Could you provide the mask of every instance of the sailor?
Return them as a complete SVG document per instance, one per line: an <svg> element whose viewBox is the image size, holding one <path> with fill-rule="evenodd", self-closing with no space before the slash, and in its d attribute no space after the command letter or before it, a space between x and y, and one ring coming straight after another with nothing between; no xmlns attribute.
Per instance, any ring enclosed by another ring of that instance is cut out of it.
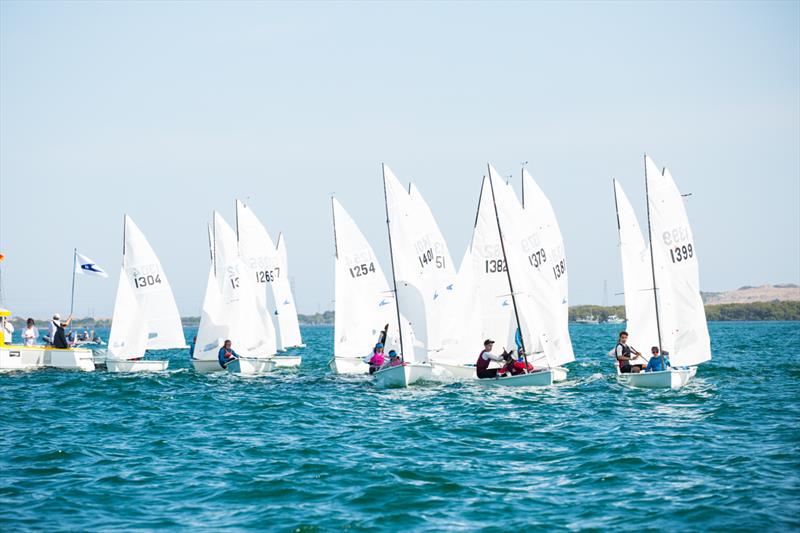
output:
<svg viewBox="0 0 800 533"><path fill-rule="evenodd" d="M654 372L667 370L667 368L671 366L669 360L667 356L669 352L663 351L663 364L662 361L662 355L660 355L658 346L653 346L651 349L651 357L649 361L645 370L647 372Z"/></svg>
<svg viewBox="0 0 800 533"><path fill-rule="evenodd" d="M500 363L504 362L504 355L495 355L491 353L493 347L494 341L490 339L486 339L484 342L484 348L477 359L476 368L477 377L481 379L486 378L493 378L497 376L498 372L498 368L489 369L488 367L491 361L494 361Z"/></svg>
<svg viewBox="0 0 800 533"><path fill-rule="evenodd" d="M22 333L23 344L26 346L34 346L39 335L38 330L35 326L34 319L28 318L26 322L26 327Z"/></svg>
<svg viewBox="0 0 800 533"><path fill-rule="evenodd" d="M642 365L631 365L630 362L632 358L631 354L638 356L642 354L632 347L627 345L628 334L625 330L619 333L619 339L614 351L615 356L618 362L621 373L638 373L642 371Z"/></svg>
<svg viewBox="0 0 800 533"><path fill-rule="evenodd" d="M190 344L189 351L190 358L194 358L194 353L197 340L196 334Z"/></svg>
<svg viewBox="0 0 800 533"><path fill-rule="evenodd" d="M401 366L403 363L400 358L399 354L394 350L390 350L388 356L389 354L389 358L388 367L390 367Z"/></svg>
<svg viewBox="0 0 800 533"><path fill-rule="evenodd" d="M374 348L372 354L363 360L369 365L369 373L372 374L378 370L383 366L385 362L384 349L384 345L381 343L377 343Z"/></svg>
<svg viewBox="0 0 800 533"><path fill-rule="evenodd" d="M59 315L55 314L50 328L55 328L55 333L51 336L52 344L55 348L64 349L69 348L64 328L69 325L73 317L70 315L67 320L62 322L58 319Z"/></svg>
<svg viewBox="0 0 800 533"><path fill-rule="evenodd" d="M10 317L5 317L0 317L0 340L2 344L11 343L13 338L14 327L11 321Z"/></svg>
<svg viewBox="0 0 800 533"><path fill-rule="evenodd" d="M239 355L231 348L231 344L232 344L230 340L225 340L222 348L220 348L218 355L218 360L220 365L223 369L227 367L230 363L238 359Z"/></svg>

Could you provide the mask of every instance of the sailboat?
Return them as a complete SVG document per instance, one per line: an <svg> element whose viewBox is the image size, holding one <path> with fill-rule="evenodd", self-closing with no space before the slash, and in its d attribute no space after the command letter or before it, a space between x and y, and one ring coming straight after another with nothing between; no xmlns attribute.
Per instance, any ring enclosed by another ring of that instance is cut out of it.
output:
<svg viewBox="0 0 800 533"><path fill-rule="evenodd" d="M530 228L523 210L510 186L502 180L490 164L488 179L500 248L502 263L513 312L513 322L514 340L525 355L525 364L529 364L528 353L540 353L547 368L541 370L513 376L484 379L479 379L480 383L508 386L550 386L554 380L553 355L560 347L553 334L546 329L547 322L543 318L542 307L552 305L553 300L549 294L542 294L542 288L536 284L534 270L544 265L541 243L535 235L535 230Z"/></svg>
<svg viewBox="0 0 800 533"><path fill-rule="evenodd" d="M275 306L275 315L277 319L278 329L279 351L284 351L294 348L302 348L306 346L302 341L297 312L288 272L288 258L283 233L279 233L276 246L277 265L274 279L271 284ZM289 356L285 356L279 366L288 366ZM299 365L299 356L297 358Z"/></svg>
<svg viewBox="0 0 800 533"><path fill-rule="evenodd" d="M178 349L187 348L180 317L169 282L158 258L144 235L129 216L124 215L123 256L108 345L109 356L105 359L108 372L164 371L168 366L168 360L148 360L143 358L147 350Z"/></svg>
<svg viewBox="0 0 800 533"><path fill-rule="evenodd" d="M567 369L563 366L575 360L569 329L568 286L568 273L564 242L556 216L550 201L527 170L523 167L522 174L523 212L528 224L527 229L533 231L527 242L536 242L540 243L541 260L538 268L529 269L532 279L534 294L541 295L539 310L540 327L548 336L551 346L551 354L548 358L543 352L531 353L533 365L546 364L554 369L554 381L561 381L567 378ZM531 262L536 263L535 256Z"/></svg>
<svg viewBox="0 0 800 533"><path fill-rule="evenodd" d="M428 356L431 336L437 335L440 290L444 292L453 268L444 241L431 224L432 216L412 184L408 194L386 164L382 166L393 286L395 297L395 308L399 334L401 365L382 369L372 374L380 387L405 387L416 382L431 379L432 369Z"/></svg>
<svg viewBox="0 0 800 533"><path fill-rule="evenodd" d="M280 352L280 339L286 339L285 335L276 336L276 331L267 304L267 288L269 284L277 302L279 298L290 302L292 306L284 305L285 313L277 316L279 325L289 323L293 315L293 325L297 330L294 342L300 343L299 331L296 312L290 291L288 293L275 287L286 279L286 268L285 247L283 247L284 257L280 258L281 242L280 236L278 247L274 246L266 229L247 205L237 199L236 204L236 233L241 257L253 276L254 285L259 313L264 322L264 326L270 338L275 340L276 349ZM277 367L298 367L302 360L301 355L276 355L272 357ZM291 331L291 327L285 326L286 331Z"/></svg>
<svg viewBox="0 0 800 533"><path fill-rule="evenodd" d="M380 339L382 328L388 325L387 337L385 341L385 354L391 349L400 350L394 292L390 288L376 255L352 218L336 198L332 198L335 251L335 299L334 356L329 365L333 372L340 374L363 374L368 372L370 366L362 360Z"/></svg>
<svg viewBox="0 0 800 533"><path fill-rule="evenodd" d="M645 154L645 174L649 245L646 244L632 207L620 184L614 179L615 198L623 271L624 293L630 345L640 347L639 351L647 351L648 346L659 346L662 354L667 350L672 367L664 371L621 374L616 364L618 379L634 387L676 389L685 385L696 373L698 365L711 359L710 341L704 309L699 288L699 270L696 247L682 197L670 173L666 168L660 172L651 158ZM633 360L632 364L647 362Z"/></svg>
<svg viewBox="0 0 800 533"><path fill-rule="evenodd" d="M259 375L273 370L276 365L271 358L275 353L275 334L270 332L267 325L269 321L258 301L255 274L241 259L236 234L218 213L214 212L209 234L211 265L204 298L193 361L194 368L199 372L212 372L224 370L218 362L218 353L225 340L231 340L233 350L239 354L239 358L226 366L228 371L245 375Z"/></svg>

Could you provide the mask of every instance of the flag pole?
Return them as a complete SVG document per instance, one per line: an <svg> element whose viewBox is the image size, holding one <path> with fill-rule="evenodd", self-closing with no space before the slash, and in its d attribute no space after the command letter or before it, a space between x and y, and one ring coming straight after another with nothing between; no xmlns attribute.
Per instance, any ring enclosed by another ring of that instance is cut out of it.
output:
<svg viewBox="0 0 800 533"><path fill-rule="evenodd" d="M71 298L70 313L70 317L73 313L74 307L75 283L76 264L77 258L77 250L78 249L74 248L73 258L72 281Z"/></svg>

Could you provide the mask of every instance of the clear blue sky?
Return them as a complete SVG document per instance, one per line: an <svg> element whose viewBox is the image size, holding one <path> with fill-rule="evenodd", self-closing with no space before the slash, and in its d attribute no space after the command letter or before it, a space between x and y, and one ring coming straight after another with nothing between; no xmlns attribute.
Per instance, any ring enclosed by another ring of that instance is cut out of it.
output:
<svg viewBox="0 0 800 533"><path fill-rule="evenodd" d="M800 10L798 2L662 3L320 3L4 2L0 3L0 250L7 256L2 272L6 304L18 314L40 316L68 310L73 246L110 271L112 279L79 278L77 313L110 316L120 261L123 213L132 216L160 255L183 315L198 315L208 267L206 222L216 208L232 223L235 197L249 202L274 236L284 230L301 313L333 308L333 241L329 195L335 192L381 256L388 256L380 165L385 160L403 181L414 180L436 215L454 258L460 258L471 234L481 180L488 161L512 178L519 191L519 163L524 160L555 206L566 242L572 304L601 302L604 279L612 295L622 290L611 178L618 178L644 217L643 151L670 168L682 191L693 193L688 204L701 264L701 285L708 292L746 285L800 280Z"/></svg>

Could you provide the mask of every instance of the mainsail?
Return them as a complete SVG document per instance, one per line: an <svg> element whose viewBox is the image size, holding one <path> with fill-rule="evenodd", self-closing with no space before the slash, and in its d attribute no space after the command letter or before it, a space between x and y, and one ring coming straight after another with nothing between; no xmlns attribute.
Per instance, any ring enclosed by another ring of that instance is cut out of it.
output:
<svg viewBox="0 0 800 533"><path fill-rule="evenodd" d="M278 325L279 342L282 349L301 346L302 342L295 301L292 292L288 270L288 261L284 235L279 233L276 248L277 266L272 286Z"/></svg>
<svg viewBox="0 0 800 533"><path fill-rule="evenodd" d="M109 339L109 351L116 359L133 359L142 357L146 350L184 348L186 344L179 313L168 280L159 260L146 238L130 217L126 215L124 219L124 239L123 258Z"/></svg>

